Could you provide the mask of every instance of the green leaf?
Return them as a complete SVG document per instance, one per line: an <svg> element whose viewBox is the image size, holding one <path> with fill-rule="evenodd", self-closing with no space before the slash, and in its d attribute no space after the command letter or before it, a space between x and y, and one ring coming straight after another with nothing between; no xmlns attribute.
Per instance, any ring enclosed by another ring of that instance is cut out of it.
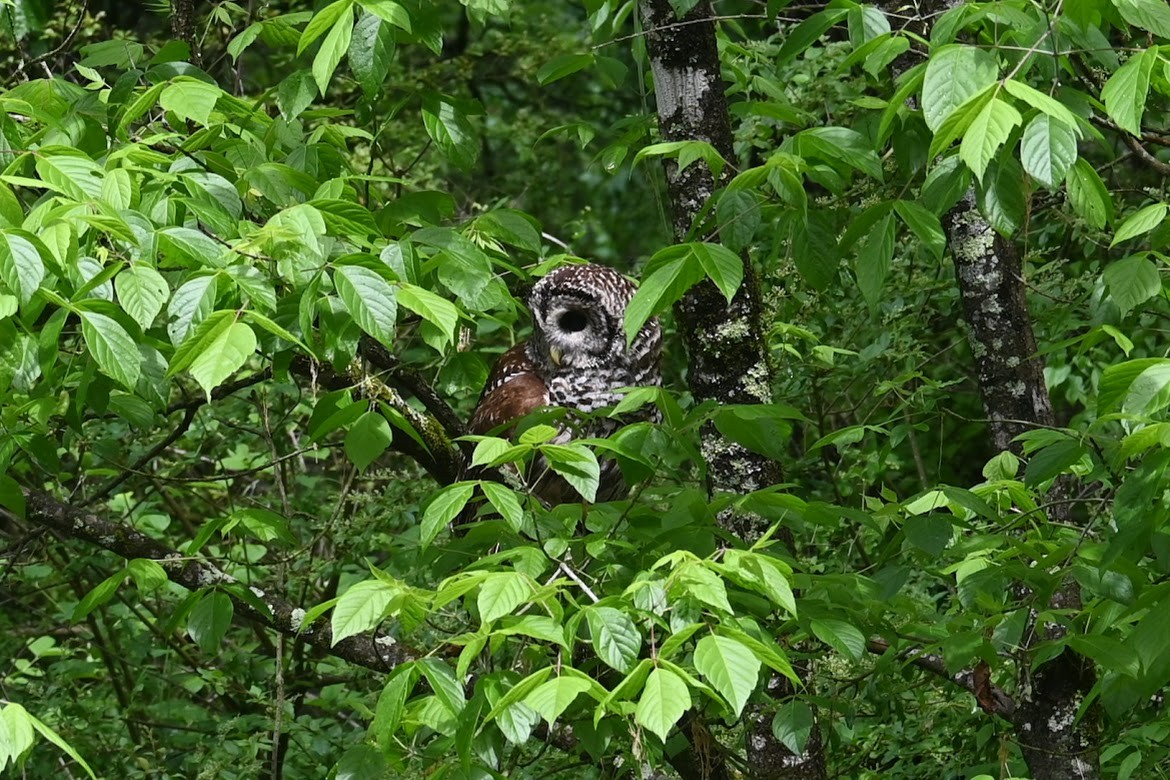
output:
<svg viewBox="0 0 1170 780"><path fill-rule="evenodd" d="M854 267L859 289L870 307L876 306L881 296L881 291L888 273L893 254L894 242L894 228L892 215L887 213L879 221L864 240L858 249Z"/></svg>
<svg viewBox="0 0 1170 780"><path fill-rule="evenodd" d="M998 74L994 55L985 49L962 45L946 45L933 52L928 63L923 84L922 101L924 117L929 128L937 135L944 121L958 107L994 83Z"/></svg>
<svg viewBox="0 0 1170 780"><path fill-rule="evenodd" d="M600 479L600 467L595 454L583 445L545 445L539 448L547 459L552 470L563 477L587 502L595 501Z"/></svg>
<svg viewBox="0 0 1170 780"><path fill-rule="evenodd" d="M777 461L785 455L792 429L792 420L803 418L798 411L783 405L760 404L742 405L729 404L718 409L713 418L716 428L722 435L754 452Z"/></svg>
<svg viewBox="0 0 1170 780"><path fill-rule="evenodd" d="M960 148L960 156L976 175L977 179L981 181L988 164L1016 126L1023 121L1019 112L1009 104L997 98L992 98L972 121L965 133Z"/></svg>
<svg viewBox="0 0 1170 780"><path fill-rule="evenodd" d="M663 668L655 668L648 677L635 710L635 721L665 741L673 727L691 705L691 698L689 690L683 679L673 672Z"/></svg>
<svg viewBox="0 0 1170 780"><path fill-rule="evenodd" d="M716 210L720 241L730 250L737 253L744 250L752 240L761 223L761 208L754 193L741 190L725 190L717 201Z"/></svg>
<svg viewBox="0 0 1170 780"><path fill-rule="evenodd" d="M779 706L772 722L772 732L775 738L779 741L795 755L800 755L804 754L813 730L815 721L813 711L807 703L797 700L793 700Z"/></svg>
<svg viewBox="0 0 1170 780"><path fill-rule="evenodd" d="M136 343L121 325L111 317L99 313L86 311L82 313L82 333L87 346L101 371L132 392L136 386L141 370L142 360Z"/></svg>
<svg viewBox="0 0 1170 780"><path fill-rule="evenodd" d="M22 304L27 305L40 287L46 272L44 263L39 252L33 243L22 235L7 230L0 234L0 277L11 290L19 295Z"/></svg>
<svg viewBox="0 0 1170 780"><path fill-rule="evenodd" d="M204 390L209 400L212 391L242 366L255 351L257 344L255 333L246 323L236 321L219 331L215 338L209 341L204 349L194 356L187 370L196 380Z"/></svg>
<svg viewBox="0 0 1170 780"><path fill-rule="evenodd" d="M420 316L437 327L443 335L446 343L452 343L459 318L459 311L453 303L424 288L404 283L399 286L397 300L400 305Z"/></svg>
<svg viewBox="0 0 1170 780"><path fill-rule="evenodd" d="M1069 200L1075 212L1091 227L1101 229L1114 218L1111 196L1100 177L1088 162L1083 159L1077 159L1068 174L1066 183Z"/></svg>
<svg viewBox="0 0 1170 780"><path fill-rule="evenodd" d="M277 89L276 101L283 117L290 120L295 118L311 105L318 95L312 72L303 69L295 71L283 79Z"/></svg>
<svg viewBox="0 0 1170 780"><path fill-rule="evenodd" d="M389 424L380 413L368 411L352 424L347 433L344 444L346 455L359 471L363 471L386 451L392 440L392 434Z"/></svg>
<svg viewBox="0 0 1170 780"><path fill-rule="evenodd" d="M1157 266L1147 258L1146 254L1136 254L1111 263L1104 270L1103 279L1110 296L1117 305L1123 316L1144 302L1158 295L1162 290L1162 283Z"/></svg>
<svg viewBox="0 0 1170 780"><path fill-rule="evenodd" d="M1170 208L1166 203L1156 203L1144 207L1130 216L1116 229L1114 238L1110 245L1111 248L1122 242L1151 231L1163 222Z"/></svg>
<svg viewBox="0 0 1170 780"><path fill-rule="evenodd" d="M1151 368L1163 373L1170 365L1170 359L1160 358L1142 358L1107 367L1102 374L1098 389L1097 414L1102 415L1115 411L1120 407L1130 388L1138 377Z"/></svg>
<svg viewBox="0 0 1170 780"><path fill-rule="evenodd" d="M821 211L809 211L804 219L795 214L791 221L791 238L790 253L801 277L815 290L824 291L837 279L842 251L837 243L836 225L829 215Z"/></svg>
<svg viewBox="0 0 1170 780"><path fill-rule="evenodd" d="M1008 93L1026 103L1054 120L1075 131L1077 127L1077 118L1064 104L1024 83L1013 79L1009 79L1003 82L1003 86Z"/></svg>
<svg viewBox="0 0 1170 780"><path fill-rule="evenodd" d="M167 307L167 328L172 344L177 346L183 343L193 326L198 326L212 311L216 291L215 276L203 275L186 281L176 290Z"/></svg>
<svg viewBox="0 0 1170 780"><path fill-rule="evenodd" d="M368 334L384 345L393 345L396 339L397 299L396 289L374 270L359 265L346 265L335 268L334 283L339 295L356 323Z"/></svg>
<svg viewBox="0 0 1170 780"><path fill-rule="evenodd" d="M685 292L704 278L704 271L693 252L687 251L682 256L665 262L643 279L637 291L627 306L624 325L627 343L632 343L643 326L655 315L667 309L675 302L682 298ZM655 259L663 256L668 252L677 254L679 247L669 247L655 255L648 264L655 264Z"/></svg>
<svg viewBox="0 0 1170 780"><path fill-rule="evenodd" d="M719 289L730 304L742 282L744 273L743 260L736 254L722 245L707 243L692 243L688 246L698 260L700 266L705 274Z"/></svg>
<svg viewBox="0 0 1170 780"><path fill-rule="evenodd" d="M299 57L313 42L328 30L335 26L336 21L347 11L352 12L353 0L337 0L322 8L309 22L304 29L299 38L296 52Z"/></svg>
<svg viewBox="0 0 1170 780"><path fill-rule="evenodd" d="M1061 439L1034 452L1029 459L1025 469L1024 480L1025 485L1032 487L1056 477L1081 460L1085 452L1084 446L1077 440L1069 439Z"/></svg>
<svg viewBox="0 0 1170 780"><path fill-rule="evenodd" d="M467 117L450 99L432 93L425 98L421 109L424 126L428 134L447 158L458 167L467 170L474 166L478 158L480 146L474 129Z"/></svg>
<svg viewBox="0 0 1170 780"><path fill-rule="evenodd" d="M1005 236L1010 236L1020 228L1026 216L1026 206L1022 168L1013 156L1002 156L990 165L983 181L976 183L977 204L995 230Z"/></svg>
<svg viewBox="0 0 1170 780"><path fill-rule="evenodd" d="M543 65L537 72L537 80L542 85L547 85L593 65L595 58L591 52L584 54L573 54L558 56Z"/></svg>
<svg viewBox="0 0 1170 780"><path fill-rule="evenodd" d="M54 730L32 715L24 712L29 724L48 741L64 752L68 756L79 764L93 780L97 780L96 775L88 764L75 749L59 736ZM8 710L21 706L10 702L5 709L5 716ZM11 730L12 720L9 716L8 721ZM20 755L14 751L13 756ZM0 769L4 768L0 762Z"/></svg>
<svg viewBox="0 0 1170 780"><path fill-rule="evenodd" d="M19 703L9 702L0 709L0 733L6 736L4 747L8 748L6 754L0 754L6 758L10 755L15 763L24 756L34 743L32 723L33 718Z"/></svg>
<svg viewBox="0 0 1170 780"><path fill-rule="evenodd" d="M400 594L400 590L380 580L375 579L360 582L352 586L339 598L331 616L332 646L346 638L373 628L384 619L388 607L393 599Z"/></svg>
<svg viewBox="0 0 1170 780"><path fill-rule="evenodd" d="M761 663L747 647L730 637L709 634L698 642L694 655L695 668L730 704L736 716L740 716L758 682Z"/></svg>
<svg viewBox="0 0 1170 780"><path fill-rule="evenodd" d="M894 210L906 225L930 252L937 259L941 259L945 251L947 240L938 216L915 201L899 200L894 202Z"/></svg>
<svg viewBox="0 0 1170 780"><path fill-rule="evenodd" d="M1152 71L1158 60L1158 47L1151 47L1133 56L1110 77L1101 91L1101 98L1105 105L1107 114L1123 129L1135 136L1141 137L1141 123L1149 90Z"/></svg>
<svg viewBox="0 0 1170 780"><path fill-rule="evenodd" d="M223 92L218 86L201 81L184 79L168 85L159 96L159 103L164 110L172 112L183 119L187 119L204 126L210 124L210 115Z"/></svg>
<svg viewBox="0 0 1170 780"><path fill-rule="evenodd" d="M638 657L642 644L642 636L632 619L625 613L612 607L590 607L585 613L595 653L603 662L620 672L629 673Z"/></svg>
<svg viewBox="0 0 1170 780"><path fill-rule="evenodd" d="M833 619L814 620L810 621L810 627L814 635L823 642L855 662L860 660L864 656L866 645L865 639L861 632L854 626L844 621Z"/></svg>
<svg viewBox="0 0 1170 780"><path fill-rule="evenodd" d="M459 482L446 487L435 494L424 511L420 527L420 544L424 548L430 545L441 529L453 520L463 509L473 494L476 482Z"/></svg>
<svg viewBox="0 0 1170 780"><path fill-rule="evenodd" d="M524 515L522 506L515 492L505 486L495 482L483 481L480 486L486 498L505 520L513 531L519 532L523 524Z"/></svg>
<svg viewBox="0 0 1170 780"><path fill-rule="evenodd" d="M575 676L560 676L544 682L525 697L523 704L531 708L538 713L551 725L579 695L592 687L589 681Z"/></svg>
<svg viewBox="0 0 1170 780"><path fill-rule="evenodd" d="M164 585L168 580L166 571L158 562L148 559L137 558L131 560L127 565L126 569L130 576L134 579L136 587L141 591L146 592L156 590Z"/></svg>
<svg viewBox="0 0 1170 780"><path fill-rule="evenodd" d="M1026 127L1021 140L1020 153L1022 165L1027 173L1046 187L1055 188L1062 183L1069 169L1077 159L1077 139L1072 127L1045 114L1038 114Z"/></svg>
<svg viewBox="0 0 1170 780"><path fill-rule="evenodd" d="M915 546L932 556L939 556L950 543L953 537L953 526L947 518L941 515L916 515L907 518L903 530L908 541Z"/></svg>
<svg viewBox="0 0 1170 780"><path fill-rule="evenodd" d="M1170 39L1170 7L1162 0L1113 0L1113 4L1128 23L1166 39Z"/></svg>
<svg viewBox="0 0 1170 780"><path fill-rule="evenodd" d="M373 13L366 13L358 21L353 32L353 39L349 49L349 65L366 98L371 99L377 95L386 79L393 59L395 48L394 34L391 26Z"/></svg>
<svg viewBox="0 0 1170 780"><path fill-rule="evenodd" d="M380 233L377 224L369 210L358 204L346 200L329 198L317 198L308 202L308 206L315 208L321 215L330 234L362 239Z"/></svg>
<svg viewBox="0 0 1170 780"><path fill-rule="evenodd" d="M313 60L312 73L320 93L324 95L334 72L349 48L353 32L353 5L347 3L332 26Z"/></svg>
<svg viewBox="0 0 1170 780"><path fill-rule="evenodd" d="M406 8L393 0L359 0L360 5L368 12L379 17L384 21L398 27L408 33L412 32L412 21Z"/></svg>
<svg viewBox="0 0 1170 780"><path fill-rule="evenodd" d="M118 298L123 308L144 331L151 326L171 293L165 280L153 267L140 263L134 263L119 273L114 283Z"/></svg>
<svg viewBox="0 0 1170 780"><path fill-rule="evenodd" d="M200 649L207 655L216 656L221 652L223 640L233 619L234 607L230 598L223 592L213 591L204 595L190 612L187 622L187 633Z"/></svg>
<svg viewBox="0 0 1170 780"><path fill-rule="evenodd" d="M483 579L477 599L477 605L481 622L485 626L502 617L511 613L522 604L526 603L532 596L532 588L528 579L518 572L494 572Z"/></svg>
<svg viewBox="0 0 1170 780"><path fill-rule="evenodd" d="M120 586L129 577L129 571L125 567L107 578L89 591L74 608L71 618L72 621L77 622L84 620L94 609L109 602Z"/></svg>
<svg viewBox="0 0 1170 780"><path fill-rule="evenodd" d="M847 9L835 8L821 11L810 16L791 30L788 34L772 62L777 66L783 64L794 58L814 43L837 22L846 17L848 13Z"/></svg>

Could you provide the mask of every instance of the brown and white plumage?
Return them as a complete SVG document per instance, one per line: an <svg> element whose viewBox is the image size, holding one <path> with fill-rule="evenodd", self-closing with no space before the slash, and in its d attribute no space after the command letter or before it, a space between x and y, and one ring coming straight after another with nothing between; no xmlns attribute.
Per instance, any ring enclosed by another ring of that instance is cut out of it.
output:
<svg viewBox="0 0 1170 780"><path fill-rule="evenodd" d="M564 265L536 282L528 299L533 318L533 338L508 350L495 364L469 426L473 433L485 434L544 406L557 406L588 413L619 402L618 388L660 384L661 327L655 318L646 323L628 348L625 339L625 311L637 288L621 274L602 265ZM604 465L599 500L615 497L622 487L620 475L612 461ZM563 490L543 490L539 483L534 488L548 504L574 500L573 496L562 497ZM592 436L609 434L614 424L599 424L586 432ZM561 438L571 438L567 429Z"/></svg>

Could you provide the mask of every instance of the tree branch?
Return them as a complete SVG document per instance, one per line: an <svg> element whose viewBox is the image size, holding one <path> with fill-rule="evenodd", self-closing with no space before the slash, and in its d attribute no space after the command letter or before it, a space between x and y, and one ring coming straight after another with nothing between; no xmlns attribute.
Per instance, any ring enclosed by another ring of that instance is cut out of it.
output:
<svg viewBox="0 0 1170 780"><path fill-rule="evenodd" d="M108 550L126 559L144 558L157 562L166 572L170 580L190 590L198 590L213 586L237 586L225 588L239 614L256 623L306 643L336 657L379 672L389 671L401 664L420 658L423 654L381 631L344 638L334 646L329 621L319 620L302 629L305 610L276 595L254 586L246 587L253 598L243 598L239 593L244 585L205 559L186 556L126 525L110 521L98 515L61 502L40 491L22 489L26 502L26 520L68 538L80 539Z"/></svg>

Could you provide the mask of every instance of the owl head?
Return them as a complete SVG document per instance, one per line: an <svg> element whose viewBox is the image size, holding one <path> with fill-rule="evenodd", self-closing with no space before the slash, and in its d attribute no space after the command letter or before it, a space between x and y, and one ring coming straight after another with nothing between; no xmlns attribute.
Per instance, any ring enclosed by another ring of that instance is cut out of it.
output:
<svg viewBox="0 0 1170 780"><path fill-rule="evenodd" d="M534 286L528 301L534 320L534 331L530 346L536 364L554 373L583 369L629 367L632 353L625 345L624 322L625 310L636 289L632 283L616 271L603 266L587 264L561 267L541 279ZM643 332L657 331L657 322L648 323Z"/></svg>

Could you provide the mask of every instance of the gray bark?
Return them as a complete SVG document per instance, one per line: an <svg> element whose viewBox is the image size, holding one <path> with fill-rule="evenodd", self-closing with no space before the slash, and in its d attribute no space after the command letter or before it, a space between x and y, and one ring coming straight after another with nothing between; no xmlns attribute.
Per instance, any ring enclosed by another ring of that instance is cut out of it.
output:
<svg viewBox="0 0 1170 780"><path fill-rule="evenodd" d="M680 21L667 0L641 0L639 5L654 81L660 131L663 142L694 140L709 142L727 161L734 161L731 129L710 5L702 0ZM696 401L714 400L723 403L771 403L773 375L761 326L758 283L750 262L744 257L744 282L729 306L715 285L707 280L692 288L675 308L689 355L688 383ZM825 777L824 756L819 738L814 737L805 753L796 756L772 736L770 710L753 706L746 714L748 777L794 780L820 780ZM702 431L701 443L708 469L708 485L710 490L744 493L781 481L777 464L724 438L710 425ZM698 161L680 172L677 165L668 160L666 170L675 239L684 242L690 235L707 236L706 226L696 224L720 183L706 164ZM729 511L719 518L722 525L741 539L754 540L764 532L757 518ZM711 777L727 774L719 751L709 751ZM793 693L786 679L768 690L777 699Z"/></svg>

